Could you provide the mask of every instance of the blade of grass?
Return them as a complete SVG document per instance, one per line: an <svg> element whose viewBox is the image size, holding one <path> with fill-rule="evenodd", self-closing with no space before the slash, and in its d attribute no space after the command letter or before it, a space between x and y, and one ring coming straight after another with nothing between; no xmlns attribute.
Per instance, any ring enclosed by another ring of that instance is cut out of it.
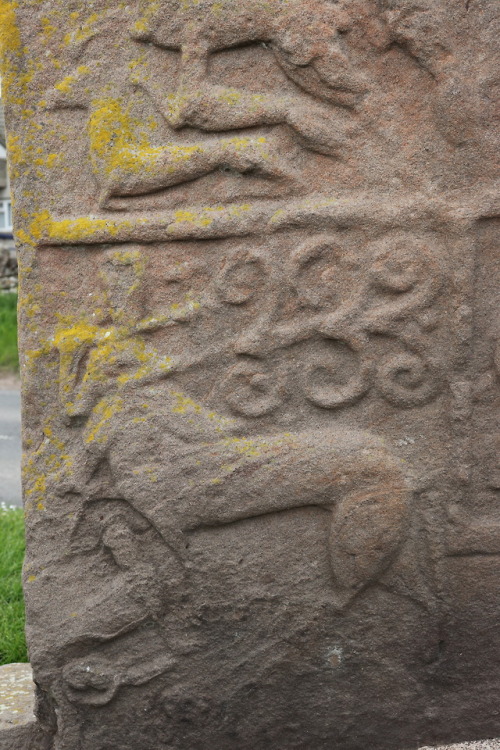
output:
<svg viewBox="0 0 500 750"><path fill-rule="evenodd" d="M28 658L24 630L25 617L24 602L21 580L21 573L25 549L24 518L22 509L10 509L0 506L0 665L16 662L27 662Z"/></svg>
<svg viewBox="0 0 500 750"><path fill-rule="evenodd" d="M18 371L19 367L17 340L17 294L11 293L0 293L0 373L3 371Z"/></svg>

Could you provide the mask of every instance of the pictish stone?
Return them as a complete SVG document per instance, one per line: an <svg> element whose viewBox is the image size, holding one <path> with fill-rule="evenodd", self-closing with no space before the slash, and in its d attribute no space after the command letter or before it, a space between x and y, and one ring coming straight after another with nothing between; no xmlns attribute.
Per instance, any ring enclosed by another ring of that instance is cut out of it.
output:
<svg viewBox="0 0 500 750"><path fill-rule="evenodd" d="M59 750L398 750L500 735L500 718L493 704L499 685L500 466L498 460L500 269L494 240L497 219L494 55L499 33L498 4L491 0L112 0L0 0L4 92L19 268L27 559L25 565L27 633L37 695L37 716L45 747Z"/></svg>

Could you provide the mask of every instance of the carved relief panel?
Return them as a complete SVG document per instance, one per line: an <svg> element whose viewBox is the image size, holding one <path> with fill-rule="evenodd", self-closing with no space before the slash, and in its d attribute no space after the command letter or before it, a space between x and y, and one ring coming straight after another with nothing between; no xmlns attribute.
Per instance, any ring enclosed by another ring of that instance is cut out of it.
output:
<svg viewBox="0 0 500 750"><path fill-rule="evenodd" d="M6 53L12 131L10 147L23 278L21 306L25 436L24 489L29 534L26 579L29 641L40 697L40 719L55 750L258 748L399 748L424 739L423 716L447 737L434 712L441 698L429 687L445 661L443 629L450 616L448 558L468 554L468 501L479 483L467 423L474 411L473 317L475 221L492 207L488 188L464 194L458 158L436 110L450 83L442 39L418 46L390 3L155 1L63 8L53 0L44 9L31 0L20 9L9 6L20 44ZM492 364L478 385L490 396L497 384ZM47 54L42 66L22 46L24 37ZM444 193L442 171L449 173L454 190Z"/></svg>

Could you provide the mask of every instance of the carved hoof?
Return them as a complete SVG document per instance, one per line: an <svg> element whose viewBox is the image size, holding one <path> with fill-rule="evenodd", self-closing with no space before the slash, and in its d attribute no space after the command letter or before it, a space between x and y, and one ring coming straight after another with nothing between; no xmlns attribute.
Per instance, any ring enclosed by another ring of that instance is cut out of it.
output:
<svg viewBox="0 0 500 750"><path fill-rule="evenodd" d="M368 493L352 493L339 503L333 513L330 535L330 560L335 583L339 590L340 599L344 607L354 596L383 574L393 562L405 538L405 531L407 512L408 491L403 489L389 489Z"/></svg>
<svg viewBox="0 0 500 750"><path fill-rule="evenodd" d="M111 667L105 664L99 664L95 659L69 663L63 670L63 680L65 692L70 702L78 704L98 706L105 705L112 700L119 686L117 679L112 673Z"/></svg>

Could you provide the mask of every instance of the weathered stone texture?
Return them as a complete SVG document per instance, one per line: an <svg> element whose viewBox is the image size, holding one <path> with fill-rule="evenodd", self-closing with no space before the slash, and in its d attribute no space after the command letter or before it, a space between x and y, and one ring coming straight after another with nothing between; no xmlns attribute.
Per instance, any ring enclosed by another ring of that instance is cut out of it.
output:
<svg viewBox="0 0 500 750"><path fill-rule="evenodd" d="M4 666L0 666L0 750L48 750L50 745L37 722L34 711L35 705L35 688L32 678L32 671L29 664L11 664Z"/></svg>
<svg viewBox="0 0 500 750"><path fill-rule="evenodd" d="M21 276L21 327L24 406L24 487L28 534L25 580L30 654L38 688L40 725L55 750L332 750L389 750L500 735L500 721L491 699L499 687L498 578L500 571L498 429L498 293L500 273L494 240L497 220L494 51L499 29L493 0L340 0L148 0L144 2L2 1L7 120Z"/></svg>

